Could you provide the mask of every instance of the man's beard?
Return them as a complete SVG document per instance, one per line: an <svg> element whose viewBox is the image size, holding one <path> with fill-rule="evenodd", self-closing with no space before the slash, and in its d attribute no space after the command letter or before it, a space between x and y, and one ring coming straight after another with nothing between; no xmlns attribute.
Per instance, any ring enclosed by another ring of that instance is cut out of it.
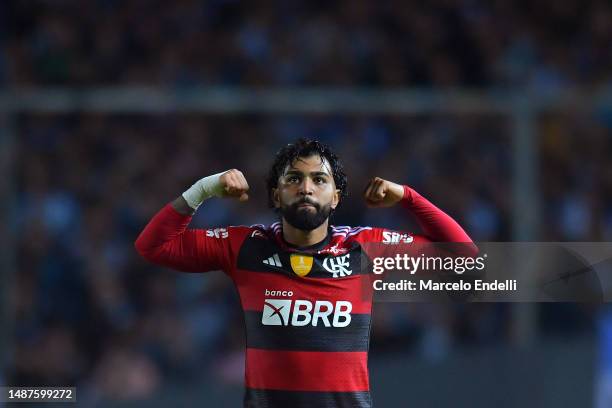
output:
<svg viewBox="0 0 612 408"><path fill-rule="evenodd" d="M330 216L332 212L331 203L323 206L306 199L303 199L290 205L284 205L280 207L280 212L283 218L292 226L300 230L309 231L313 230L322 225ZM298 206L305 203L311 204L314 208L315 212L308 208L298 208Z"/></svg>

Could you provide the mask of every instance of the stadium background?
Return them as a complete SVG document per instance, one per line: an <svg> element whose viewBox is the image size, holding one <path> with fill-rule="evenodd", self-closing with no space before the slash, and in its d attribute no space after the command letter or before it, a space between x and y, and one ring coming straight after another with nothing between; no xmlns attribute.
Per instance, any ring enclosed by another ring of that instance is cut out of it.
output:
<svg viewBox="0 0 612 408"><path fill-rule="evenodd" d="M243 170L254 192L246 205L220 200L209 201L194 220L196 226L265 223L275 220L266 206L263 178L276 149L300 136L319 138L337 148L349 176L350 196L335 216L335 224L414 228L401 210L365 210L359 193L373 174L411 185L459 220L476 241L610 241L612 237L612 173L610 169L612 113L612 7L605 1L492 2L440 0L423 3L394 1L270 1L242 3L235 1L45 1L4 1L0 6L0 105L1 209L2 367L0 385L77 385L81 406L239 406L242 395L244 338L236 293L221 272L202 275L181 274L146 264L133 250L133 240L154 213L200 177L233 167ZM599 383L612 372L612 320L603 306L562 304L376 304L370 361L375 406L534 407L594 407Z"/></svg>

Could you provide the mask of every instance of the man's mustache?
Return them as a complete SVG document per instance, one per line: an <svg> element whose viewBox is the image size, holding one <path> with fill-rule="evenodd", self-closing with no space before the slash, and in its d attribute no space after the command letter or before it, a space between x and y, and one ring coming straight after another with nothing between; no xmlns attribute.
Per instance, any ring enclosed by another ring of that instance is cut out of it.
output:
<svg viewBox="0 0 612 408"><path fill-rule="evenodd" d="M303 198L292 204L292 207L297 207L303 204L309 204L313 206L317 209L321 208L320 207L319 204L309 199L305 198Z"/></svg>

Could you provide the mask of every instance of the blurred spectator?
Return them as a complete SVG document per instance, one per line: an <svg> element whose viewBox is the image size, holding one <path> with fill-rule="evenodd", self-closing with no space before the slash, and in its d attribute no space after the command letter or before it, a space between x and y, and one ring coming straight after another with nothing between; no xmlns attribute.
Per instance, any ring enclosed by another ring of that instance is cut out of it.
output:
<svg viewBox="0 0 612 408"><path fill-rule="evenodd" d="M0 80L16 86L53 85L147 84L186 87L197 85L245 85L249 86L306 85L432 86L437 87L476 86L527 86L540 92L578 84L601 84L609 82L612 63L610 54L612 7L607 1L549 0L520 5L508 0L493 2L436 0L425 3L407 3L395 0L373 2L365 0L341 0L324 3L300 0L289 2L269 0L246 4L227 0L206 1L185 0L169 2L88 0L86 7L81 3L38 0L34 1L7 1L0 7L0 38L7 58L0 57Z"/></svg>

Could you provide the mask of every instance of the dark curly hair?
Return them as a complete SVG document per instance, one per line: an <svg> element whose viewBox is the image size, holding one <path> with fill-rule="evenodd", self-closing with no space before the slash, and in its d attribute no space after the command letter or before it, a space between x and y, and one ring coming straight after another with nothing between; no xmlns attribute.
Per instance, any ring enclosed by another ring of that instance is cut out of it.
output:
<svg viewBox="0 0 612 408"><path fill-rule="evenodd" d="M329 162L336 187L340 191L339 194L340 199L347 197L347 177L344 172L343 167L335 153L332 151L330 147L318 141L300 138L295 143L286 145L278 151L266 178L267 191L268 195L268 204L270 208L275 208L271 190L278 187L278 180L287 166L293 164L297 159L316 155Z"/></svg>

